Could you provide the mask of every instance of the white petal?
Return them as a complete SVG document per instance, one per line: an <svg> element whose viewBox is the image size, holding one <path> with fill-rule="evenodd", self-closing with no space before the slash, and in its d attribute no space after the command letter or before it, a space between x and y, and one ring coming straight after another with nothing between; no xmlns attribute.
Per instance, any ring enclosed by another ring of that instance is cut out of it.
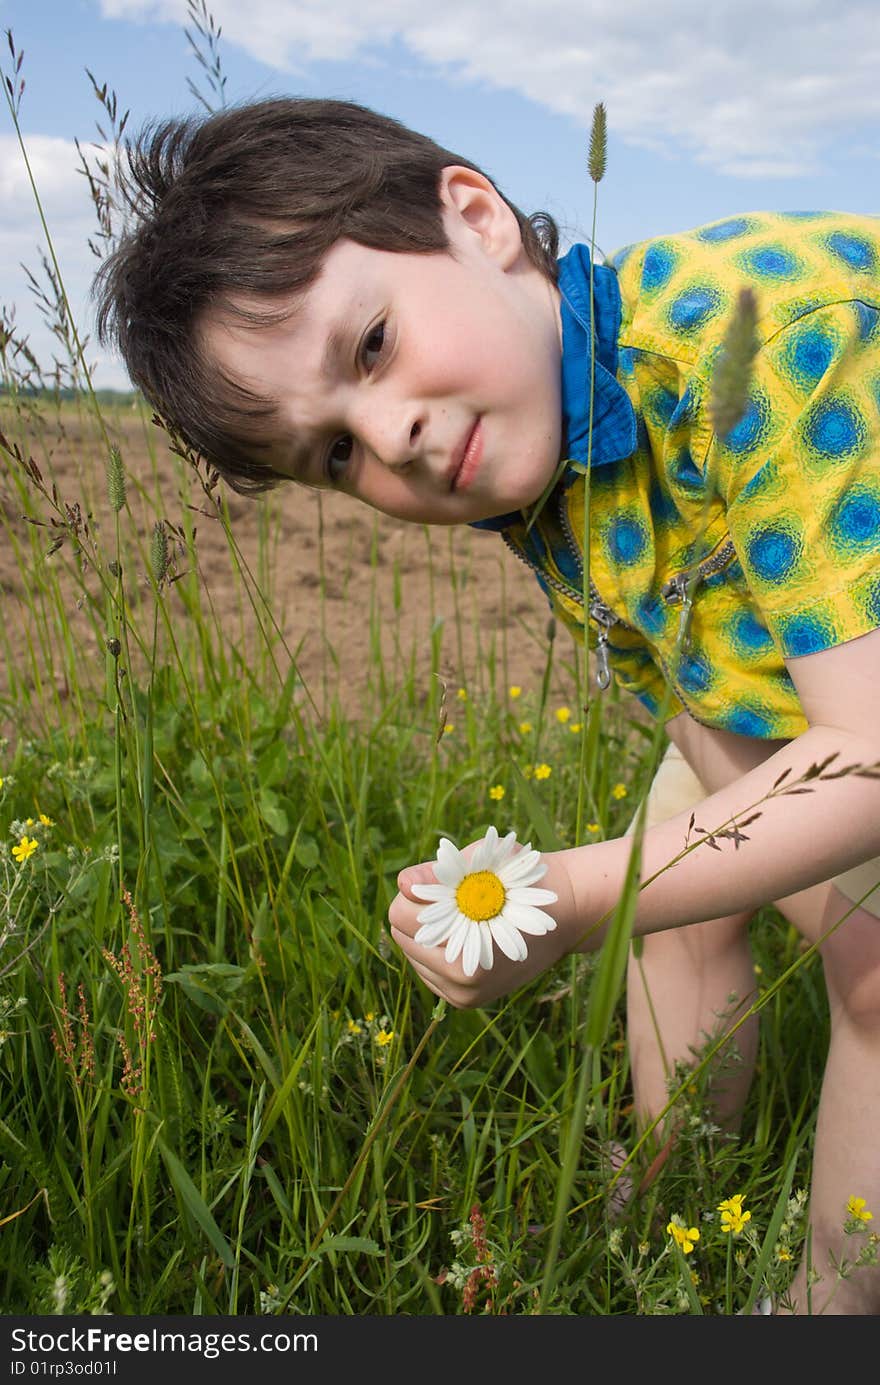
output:
<svg viewBox="0 0 880 1385"><path fill-rule="evenodd" d="M510 960L517 961L525 960L528 954L525 942L518 930L511 926L501 915L491 921L490 926L493 938L501 950Z"/></svg>
<svg viewBox="0 0 880 1385"><path fill-rule="evenodd" d="M418 923L429 925L443 918L448 918L451 922L457 914L457 906L454 898L440 900L435 903L429 904L415 916Z"/></svg>
<svg viewBox="0 0 880 1385"><path fill-rule="evenodd" d="M437 879L448 886L456 886L461 880L467 871L468 867L461 853L453 843L445 838L441 838L438 848L436 862L434 868Z"/></svg>
<svg viewBox="0 0 880 1385"><path fill-rule="evenodd" d="M547 869L546 864L541 862L539 852L535 851L527 853L524 852L507 862L499 873L503 883L510 884L523 883L525 877L529 877L528 883L532 883L543 876Z"/></svg>
<svg viewBox="0 0 880 1385"><path fill-rule="evenodd" d="M479 963L481 948L480 932L478 926L472 923L467 933L462 954L462 963L465 976L472 976L475 972Z"/></svg>
<svg viewBox="0 0 880 1385"><path fill-rule="evenodd" d="M496 849L494 869L500 874L501 867L506 863L511 856L516 845L516 835L515 831L510 831L504 838L500 840Z"/></svg>
<svg viewBox="0 0 880 1385"><path fill-rule="evenodd" d="M483 840L477 846L471 858L468 868L469 872L476 872L486 869L492 869L496 846L498 839L497 829L490 825Z"/></svg>
<svg viewBox="0 0 880 1385"><path fill-rule="evenodd" d="M432 923L423 925L414 936L414 941L422 946L429 947L438 946L448 938L454 926L455 915L437 920Z"/></svg>
<svg viewBox="0 0 880 1385"><path fill-rule="evenodd" d="M432 883L415 883L410 887L413 894L420 900L433 901L450 898L454 895L448 884Z"/></svg>
<svg viewBox="0 0 880 1385"><path fill-rule="evenodd" d="M555 892L542 888L516 887L507 891L507 897L512 903L539 906L556 902L558 898Z"/></svg>
<svg viewBox="0 0 880 1385"><path fill-rule="evenodd" d="M452 964L457 958L472 926L472 922L466 916L459 914L454 924L447 943L445 956L448 963Z"/></svg>
<svg viewBox="0 0 880 1385"><path fill-rule="evenodd" d="M480 965L487 970L491 969L493 962L493 948L491 928L488 922L481 922L479 926L480 938Z"/></svg>
<svg viewBox="0 0 880 1385"><path fill-rule="evenodd" d="M528 905L516 905L509 902L505 904L501 915L508 923L522 932L533 935L538 936L554 930L557 926L555 920L543 911Z"/></svg>

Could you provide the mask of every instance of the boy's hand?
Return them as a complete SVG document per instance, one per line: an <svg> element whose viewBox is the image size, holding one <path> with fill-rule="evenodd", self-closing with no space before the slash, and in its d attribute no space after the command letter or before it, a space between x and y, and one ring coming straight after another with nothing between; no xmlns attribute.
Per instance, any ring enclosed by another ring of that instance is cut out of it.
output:
<svg viewBox="0 0 880 1385"><path fill-rule="evenodd" d="M399 892L389 908L391 935L428 988L457 1008L472 1008L484 1005L522 986L552 966L570 951L582 930L578 925L571 881L563 859L568 852L543 853L541 860L549 867L538 884L558 895L556 903L542 905L542 910L556 921L556 929L542 935L524 935L528 956L524 961L511 961L495 944L491 970L479 966L471 977L465 974L460 955L452 965L445 959L445 944L429 947L415 943L414 938L420 927L417 916L425 907L425 901L416 898L411 888L415 884L434 884L436 880L432 861L404 868L398 875ZM463 849L462 855L469 860L480 842L476 841Z"/></svg>

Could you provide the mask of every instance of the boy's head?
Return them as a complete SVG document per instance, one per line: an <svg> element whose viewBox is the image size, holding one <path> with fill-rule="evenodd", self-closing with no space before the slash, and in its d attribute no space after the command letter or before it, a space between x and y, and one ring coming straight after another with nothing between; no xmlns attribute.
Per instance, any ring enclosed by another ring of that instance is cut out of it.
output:
<svg viewBox="0 0 880 1385"><path fill-rule="evenodd" d="M343 403L342 370L372 386L358 397L399 413L413 456L378 457L394 476L430 453L429 471L449 473L456 453L484 450L470 444L470 431L485 416L478 381L449 377L453 357L476 356L474 334L486 332L485 348L499 368L517 326L520 352L553 353L556 228L544 214L527 219L476 166L390 118L348 102L284 98L149 129L130 150L126 188L134 220L97 279L99 335L119 348L132 379L165 420L239 491L260 491L288 474L316 484L339 482L360 437L329 412ZM546 436L558 386L558 360L546 366L529 402ZM446 355L445 377L410 370L406 389L420 391L418 400L387 389L417 348L423 360ZM518 504L518 492L508 504L477 495L471 508L499 513ZM512 385L528 394L528 362L514 359ZM442 505L436 523L482 517ZM362 497L378 508L400 513L396 492L387 503L366 493ZM421 519L422 494L414 508L403 495L403 517ZM558 437L525 444L542 452L558 446ZM514 442L516 419L508 418L505 443ZM325 377L341 387L322 400ZM339 348L329 360L327 334ZM317 373L330 363L337 376Z"/></svg>

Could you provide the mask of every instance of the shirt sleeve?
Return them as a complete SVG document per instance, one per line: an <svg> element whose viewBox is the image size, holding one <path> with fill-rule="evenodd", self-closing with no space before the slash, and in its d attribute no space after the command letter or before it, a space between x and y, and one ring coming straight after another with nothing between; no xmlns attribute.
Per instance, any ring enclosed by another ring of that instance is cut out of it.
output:
<svg viewBox="0 0 880 1385"><path fill-rule="evenodd" d="M748 584L784 657L815 653L863 634L880 625L880 311L873 304L849 299L809 310L766 341L755 361L746 412L726 439L713 442L708 460L727 508L728 527Z"/></svg>

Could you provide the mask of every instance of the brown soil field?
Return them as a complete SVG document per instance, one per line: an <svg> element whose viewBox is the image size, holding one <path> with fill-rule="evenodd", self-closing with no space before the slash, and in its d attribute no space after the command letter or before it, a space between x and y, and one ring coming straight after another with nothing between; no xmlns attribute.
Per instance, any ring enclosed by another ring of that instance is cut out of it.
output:
<svg viewBox="0 0 880 1385"><path fill-rule="evenodd" d="M538 692L546 660L549 608L531 573L508 552L498 535L472 529L413 526L374 513L343 495L326 495L287 483L258 499L226 492L236 544L252 573L261 574L271 611L310 695L322 710L337 693L347 713L356 717L377 640L386 679L394 686L410 666L421 690L430 684L432 630L441 648L437 667L452 700L459 687L486 691L488 667L494 662L495 686L502 692L510 683ZM206 602L231 640L248 639L248 618L227 539L195 472L170 454L166 435L134 404L104 412L110 440L120 449L126 471L129 506L147 542L158 513L176 526L187 512L196 521L199 574ZM63 659L44 646L35 651L32 595L35 563L69 564L74 546L69 540L53 556L46 556L58 529L36 525L22 516L31 503L31 519L51 519L51 506L16 459L4 453L0 478L0 521L6 537L0 548L0 568L5 656L0 692L7 730L16 717L11 701L47 677L63 700ZM114 520L106 499L106 443L94 421L73 405L29 413L0 407L0 429L23 457L35 459L48 491L54 483L60 504L80 508L98 553L114 551ZM77 644L78 677L94 666L99 685L104 670L100 635L71 584L66 616ZM574 644L561 625L554 648L553 696L569 699L573 688Z"/></svg>

